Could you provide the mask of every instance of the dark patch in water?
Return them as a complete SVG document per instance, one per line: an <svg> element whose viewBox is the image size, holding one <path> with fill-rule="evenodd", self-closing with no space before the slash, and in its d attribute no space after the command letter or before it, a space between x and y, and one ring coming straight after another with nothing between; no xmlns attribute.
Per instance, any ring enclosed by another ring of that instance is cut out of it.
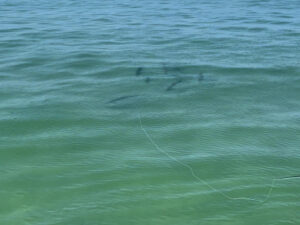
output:
<svg viewBox="0 0 300 225"><path fill-rule="evenodd" d="M174 87L178 84L182 82L182 79L181 78L177 80L172 83L171 82L171 86L170 84L166 89L166 91L169 91L173 89L173 87Z"/></svg>
<svg viewBox="0 0 300 225"><path fill-rule="evenodd" d="M141 75L143 68L144 67L138 67L135 74L137 76Z"/></svg>
<svg viewBox="0 0 300 225"><path fill-rule="evenodd" d="M127 96L122 96L111 100L106 103L108 104L115 103L119 101L124 100L129 98L138 97L138 95L125 95Z"/></svg>
<svg viewBox="0 0 300 225"><path fill-rule="evenodd" d="M149 83L151 80L148 76L145 80L146 83Z"/></svg>
<svg viewBox="0 0 300 225"><path fill-rule="evenodd" d="M289 179L296 178L300 178L300 175L292 175L294 176L289 176L278 178L281 179Z"/></svg>

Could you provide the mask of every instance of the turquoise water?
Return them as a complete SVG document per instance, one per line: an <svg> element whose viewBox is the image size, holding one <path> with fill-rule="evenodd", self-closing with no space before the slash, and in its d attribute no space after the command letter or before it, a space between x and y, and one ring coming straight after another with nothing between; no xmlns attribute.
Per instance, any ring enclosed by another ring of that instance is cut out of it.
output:
<svg viewBox="0 0 300 225"><path fill-rule="evenodd" d="M194 225L247 225L260 224L277 225L300 224L300 178L278 179L284 177L300 175L300 24L299 1L288 0L178 1L130 1L126 0L102 1L91 0L87 1L27 1L5 0L0 3L0 224L7 225L117 225Z"/></svg>

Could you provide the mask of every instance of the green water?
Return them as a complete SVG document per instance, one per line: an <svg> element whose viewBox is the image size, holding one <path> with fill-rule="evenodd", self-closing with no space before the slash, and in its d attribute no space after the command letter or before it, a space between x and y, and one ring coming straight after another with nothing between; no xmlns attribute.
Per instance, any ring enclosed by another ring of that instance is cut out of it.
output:
<svg viewBox="0 0 300 225"><path fill-rule="evenodd" d="M254 1L238 0L230 1L147 1L94 1L30 1L5 0L0 2L0 224L7 225L179 225L251 225L255 224L272 225L300 224L300 178L282 179L277 178L300 175L300 45L300 32L299 1L284 0Z"/></svg>

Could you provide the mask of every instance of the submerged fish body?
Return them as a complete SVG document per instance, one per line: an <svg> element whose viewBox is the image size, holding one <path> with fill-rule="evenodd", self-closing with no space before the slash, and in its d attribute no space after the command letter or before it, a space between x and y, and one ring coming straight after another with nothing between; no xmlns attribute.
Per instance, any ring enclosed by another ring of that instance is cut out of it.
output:
<svg viewBox="0 0 300 225"><path fill-rule="evenodd" d="M148 76L145 80L146 83L149 83L151 80Z"/></svg>
<svg viewBox="0 0 300 225"><path fill-rule="evenodd" d="M136 75L137 76L141 75L143 68L144 67L138 67L136 70L135 76Z"/></svg>
<svg viewBox="0 0 300 225"><path fill-rule="evenodd" d="M117 102L127 99L131 98L138 97L138 95L125 95L127 96L122 96L111 100L106 103L108 104L117 103Z"/></svg>
<svg viewBox="0 0 300 225"><path fill-rule="evenodd" d="M293 176L289 176L278 178L279 179L287 179L300 178L300 175L291 175Z"/></svg>
<svg viewBox="0 0 300 225"><path fill-rule="evenodd" d="M179 79L170 84L166 89L166 91L168 91L172 90L175 86L183 81L180 77Z"/></svg>

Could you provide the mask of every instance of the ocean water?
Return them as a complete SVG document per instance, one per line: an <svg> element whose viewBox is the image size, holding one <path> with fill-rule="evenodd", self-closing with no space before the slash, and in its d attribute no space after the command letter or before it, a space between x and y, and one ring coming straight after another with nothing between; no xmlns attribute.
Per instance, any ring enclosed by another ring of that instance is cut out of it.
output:
<svg viewBox="0 0 300 225"><path fill-rule="evenodd" d="M300 224L300 177L284 178L300 175L300 3L296 0L259 0L206 1L200 0L168 1L88 0L84 1L68 0L62 1L0 0L0 224L7 225L214 225L251 225L255 224L274 225Z"/></svg>

